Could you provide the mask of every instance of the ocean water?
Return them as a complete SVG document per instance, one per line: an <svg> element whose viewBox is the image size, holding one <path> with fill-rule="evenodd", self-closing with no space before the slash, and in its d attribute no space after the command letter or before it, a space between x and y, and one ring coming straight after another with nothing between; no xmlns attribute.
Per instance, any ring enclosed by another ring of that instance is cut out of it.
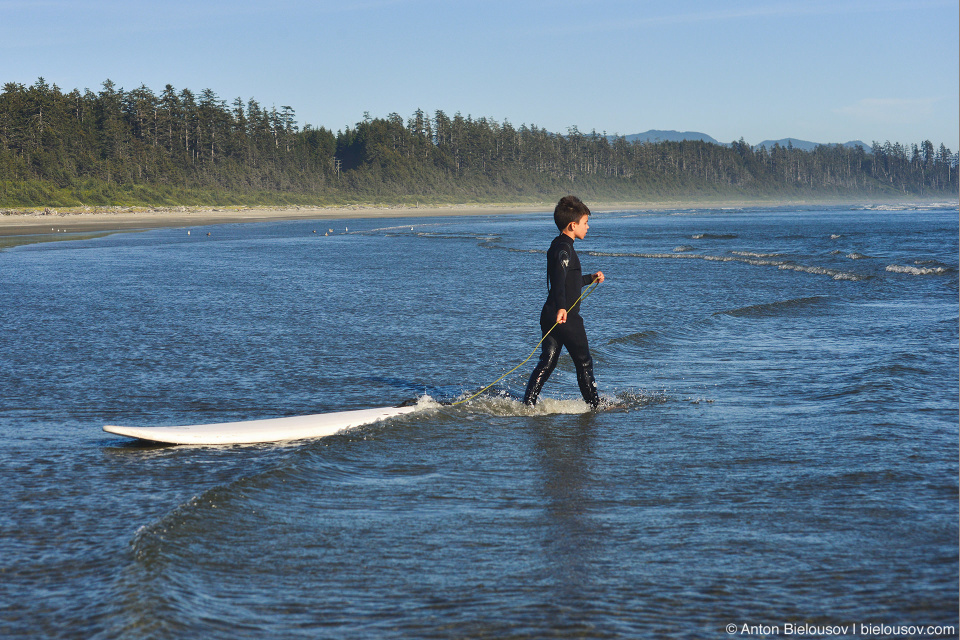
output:
<svg viewBox="0 0 960 640"><path fill-rule="evenodd" d="M273 222L145 231L13 247L0 251L0 471L0 637L14 638L711 638L787 634L823 637L846 625L852 637L916 637L910 625L938 637L958 637L958 216L956 206L891 208L757 208L737 210L613 211L592 215L590 233L576 244L586 271L604 270L607 280L582 305L606 410L594 414L579 400L573 367L565 354L535 410L517 403L537 356L484 395L459 406L443 405L476 391L529 356L540 336L536 318L546 293L545 249L556 232L549 215ZM102 432L103 424L164 425L242 420L390 405L417 399L415 413L322 439L270 445L202 447L148 445Z"/></svg>

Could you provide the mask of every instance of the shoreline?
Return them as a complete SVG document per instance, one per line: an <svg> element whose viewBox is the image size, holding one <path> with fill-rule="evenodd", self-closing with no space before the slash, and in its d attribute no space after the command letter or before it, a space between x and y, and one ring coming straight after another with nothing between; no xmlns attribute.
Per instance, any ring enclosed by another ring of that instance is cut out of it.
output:
<svg viewBox="0 0 960 640"><path fill-rule="evenodd" d="M536 204L473 204L409 206L352 205L335 207L198 207L96 207L30 210L26 209L0 209L0 236L48 236L60 234L123 232L161 228L177 228L251 222L296 220L361 219L455 216L483 216L550 212L555 204L543 202ZM852 205L871 206L921 204L917 201L821 200L804 200L780 201L775 200L626 202L601 202L589 205L595 213L629 209L654 211L672 209L714 209L773 206L845 206ZM948 206L956 203L936 202ZM922 204L933 205L934 200Z"/></svg>
<svg viewBox="0 0 960 640"><path fill-rule="evenodd" d="M207 207L203 206L161 207L110 207L25 210L0 210L0 236L50 235L60 233L86 233L131 231L161 228L179 228L225 224L272 221L452 216L512 214L546 211L549 205L474 205L422 206L418 207L358 205L335 207Z"/></svg>

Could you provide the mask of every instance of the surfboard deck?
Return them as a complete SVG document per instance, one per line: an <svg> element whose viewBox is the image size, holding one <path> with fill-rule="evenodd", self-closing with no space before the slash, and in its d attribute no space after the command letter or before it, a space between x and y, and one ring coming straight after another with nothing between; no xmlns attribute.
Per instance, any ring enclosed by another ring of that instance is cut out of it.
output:
<svg viewBox="0 0 960 640"><path fill-rule="evenodd" d="M322 437L331 435L347 429L412 412L416 406L386 407L279 418L197 425L133 427L129 426L107 425L102 428L107 432L159 443L205 445L270 443Z"/></svg>

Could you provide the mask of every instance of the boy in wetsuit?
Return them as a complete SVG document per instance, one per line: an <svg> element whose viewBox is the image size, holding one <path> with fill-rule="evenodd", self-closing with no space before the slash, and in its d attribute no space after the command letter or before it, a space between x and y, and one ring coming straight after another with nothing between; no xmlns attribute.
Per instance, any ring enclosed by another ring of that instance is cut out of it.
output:
<svg viewBox="0 0 960 640"><path fill-rule="evenodd" d="M547 253L547 271L549 283L549 293L540 315L541 330L545 338L542 343L542 352L539 362L532 373L525 392L524 403L531 406L535 405L540 391L556 366L562 347L566 347L575 365L579 387L584 400L595 410L600 402L593 371L593 366L583 321L579 314L579 298L583 287L595 281L601 283L605 280L601 271L583 276L579 259L573 245L575 240L584 238L589 228L588 221L590 211L580 199L574 196L566 196L559 201L554 212L554 220L561 233L552 243Z"/></svg>

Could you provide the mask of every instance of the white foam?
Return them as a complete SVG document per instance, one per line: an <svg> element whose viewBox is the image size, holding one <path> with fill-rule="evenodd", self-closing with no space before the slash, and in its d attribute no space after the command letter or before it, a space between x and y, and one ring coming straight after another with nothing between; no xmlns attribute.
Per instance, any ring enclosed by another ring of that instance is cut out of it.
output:
<svg viewBox="0 0 960 640"><path fill-rule="evenodd" d="M417 409L436 409L442 407L442 405L430 396L425 394L425 395L418 397L416 405Z"/></svg>
<svg viewBox="0 0 960 640"><path fill-rule="evenodd" d="M531 407L514 398L507 396L498 396L484 395L471 400L460 406L468 410L496 416L529 416L563 414L579 415L590 411L590 407L581 399L557 399L541 396L535 406Z"/></svg>
<svg viewBox="0 0 960 640"><path fill-rule="evenodd" d="M762 253L743 251L731 251L731 253L736 255L748 257L765 258L781 257L783 255L779 253Z"/></svg>
<svg viewBox="0 0 960 640"><path fill-rule="evenodd" d="M941 274L946 272L946 269L942 267L927 268L923 267L914 267L894 264L886 266L886 271L896 273L915 275L928 275Z"/></svg>
<svg viewBox="0 0 960 640"><path fill-rule="evenodd" d="M784 270L790 270L819 275L826 275L831 277L835 280L841 280L858 281L867 279L867 276L820 267L815 267L793 264L787 261L764 258L752 258L736 256L721 256L686 253L624 253L588 252L590 256L684 259L698 259L717 262L738 262L758 266L774 266Z"/></svg>
<svg viewBox="0 0 960 640"><path fill-rule="evenodd" d="M800 265L784 264L779 266L780 269L789 270L820 275L826 275L831 277L835 280L860 281L867 277L856 274L820 267L813 267Z"/></svg>
<svg viewBox="0 0 960 640"><path fill-rule="evenodd" d="M912 203L890 204L877 204L865 205L858 210L875 211L923 211L947 208L957 208L957 202L931 202L929 203Z"/></svg>

